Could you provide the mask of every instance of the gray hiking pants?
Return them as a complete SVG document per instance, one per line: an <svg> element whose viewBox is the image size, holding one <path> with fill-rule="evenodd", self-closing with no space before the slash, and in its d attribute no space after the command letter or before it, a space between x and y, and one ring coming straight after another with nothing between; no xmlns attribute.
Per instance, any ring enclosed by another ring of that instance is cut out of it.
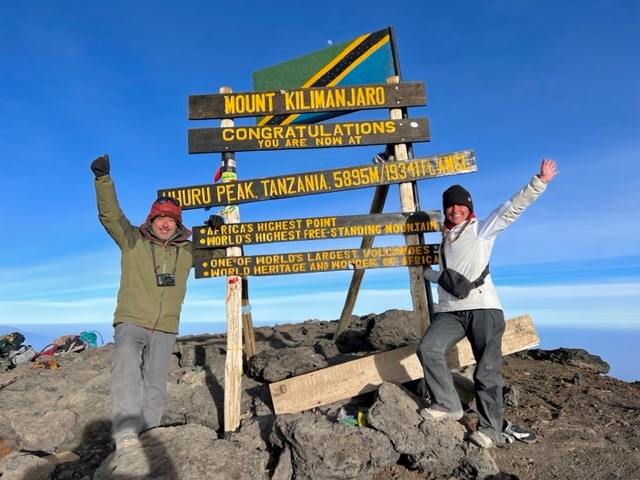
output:
<svg viewBox="0 0 640 480"><path fill-rule="evenodd" d="M501 347L505 326L504 313L498 309L478 309L453 312L440 312L435 314L430 325L418 346L417 355L422 365L427 386L432 403L449 411L462 410L459 396L455 389L453 379L445 361L445 353L466 336L471 345L473 354L477 364L474 373L475 396L478 419L477 429L501 444L503 405L502 354Z"/></svg>
<svg viewBox="0 0 640 480"><path fill-rule="evenodd" d="M111 358L110 384L112 408L112 436L115 438L126 433L138 433L159 425L166 403L166 386L170 365L170 359L176 339L176 334L155 331L131 324L121 323L116 325L114 336L114 348Z"/></svg>

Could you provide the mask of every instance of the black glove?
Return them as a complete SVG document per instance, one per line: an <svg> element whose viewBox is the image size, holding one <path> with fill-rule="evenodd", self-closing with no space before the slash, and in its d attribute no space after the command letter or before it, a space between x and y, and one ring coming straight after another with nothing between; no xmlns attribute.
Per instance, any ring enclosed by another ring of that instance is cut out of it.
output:
<svg viewBox="0 0 640 480"><path fill-rule="evenodd" d="M110 170L110 163L108 154L104 154L104 155L97 158L91 163L91 169L94 174L96 179L105 175L109 174Z"/></svg>
<svg viewBox="0 0 640 480"><path fill-rule="evenodd" d="M214 229L218 228L225 223L225 218L219 215L211 215L208 220L206 220L205 224L210 227Z"/></svg>

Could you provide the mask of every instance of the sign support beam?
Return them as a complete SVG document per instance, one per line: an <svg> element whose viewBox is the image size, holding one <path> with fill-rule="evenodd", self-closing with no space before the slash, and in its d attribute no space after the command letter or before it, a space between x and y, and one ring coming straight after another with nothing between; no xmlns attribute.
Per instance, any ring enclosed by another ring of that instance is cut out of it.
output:
<svg viewBox="0 0 640 480"><path fill-rule="evenodd" d="M429 312L426 295L424 274L422 266L409 266L409 275L410 289L416 320L416 333L421 334L425 331L429 323ZM415 182L407 182L399 184L401 207L401 212L412 212L416 211L415 186ZM396 162L405 162L409 160L408 153L407 144L398 144L394 146ZM422 244L419 234L405 235L405 244L414 246ZM393 119L403 119L403 109L395 108L390 110L390 117ZM398 76L391 78L389 83L399 83L400 79Z"/></svg>
<svg viewBox="0 0 640 480"><path fill-rule="evenodd" d="M345 302L334 337L334 342L347 327L353 311L365 271L364 269L354 271ZM377 214L382 212L389 188L389 185L381 185L376 187L370 210L370 214ZM361 249L370 248L372 247L375 236L371 235L362 238Z"/></svg>
<svg viewBox="0 0 640 480"><path fill-rule="evenodd" d="M225 363L224 428L225 432L233 432L239 427L240 419L241 384L243 371L242 353L242 324L241 320L242 284L240 276L227 276L226 309L227 333L227 343ZM223 173L222 181L227 182L235 180L235 159L233 153L224 153L223 158L223 168L229 170ZM222 212L228 223L239 223L239 207L235 205L230 205ZM237 246L227 247L227 257L236 257L242 255L241 248ZM224 119L220 121L222 127L230 127L235 123L230 119ZM231 89L227 87L221 87L220 93L230 93ZM233 173L230 167L233 162Z"/></svg>

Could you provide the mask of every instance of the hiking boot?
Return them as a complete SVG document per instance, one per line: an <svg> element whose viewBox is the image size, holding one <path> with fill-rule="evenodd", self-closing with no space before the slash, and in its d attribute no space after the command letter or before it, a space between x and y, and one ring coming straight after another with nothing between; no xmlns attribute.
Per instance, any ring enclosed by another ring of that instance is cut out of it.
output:
<svg viewBox="0 0 640 480"><path fill-rule="evenodd" d="M463 411L461 410L449 411L445 410L440 407L432 405L426 408L425 408L420 411L420 415L424 418L428 420L442 420L447 419L458 420L463 417Z"/></svg>
<svg viewBox="0 0 640 480"><path fill-rule="evenodd" d="M535 433L531 431L525 429L517 425L513 424L509 421L505 419L503 423L503 435L511 437L516 440L522 441L529 444L537 442L537 437Z"/></svg>
<svg viewBox="0 0 640 480"><path fill-rule="evenodd" d="M121 450L133 448L139 446L139 441L138 434L134 433L125 433L115 438L115 445L116 451Z"/></svg>
<svg viewBox="0 0 640 480"><path fill-rule="evenodd" d="M486 449L491 448L494 444L493 440L485 434L479 431L475 431L470 434L469 439L471 442L480 447Z"/></svg>

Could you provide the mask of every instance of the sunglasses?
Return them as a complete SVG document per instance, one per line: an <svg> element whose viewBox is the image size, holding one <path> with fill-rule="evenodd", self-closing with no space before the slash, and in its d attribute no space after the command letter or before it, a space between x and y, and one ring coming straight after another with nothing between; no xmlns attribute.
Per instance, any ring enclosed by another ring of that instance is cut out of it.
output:
<svg viewBox="0 0 640 480"><path fill-rule="evenodd" d="M171 202L172 204L176 206L180 206L180 204L179 200L176 199L171 197L160 197L155 201L158 203L163 204L167 202Z"/></svg>

